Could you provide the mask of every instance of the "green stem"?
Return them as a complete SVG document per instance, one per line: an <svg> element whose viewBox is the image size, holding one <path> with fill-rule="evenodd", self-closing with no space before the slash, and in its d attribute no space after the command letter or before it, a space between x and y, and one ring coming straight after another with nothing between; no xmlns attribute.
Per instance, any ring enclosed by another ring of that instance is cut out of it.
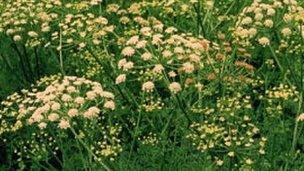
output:
<svg viewBox="0 0 304 171"><path fill-rule="evenodd" d="M71 126L70 129L74 135L76 139L80 142L80 144L84 145L83 146L93 157L97 159L98 158L91 150L82 140L81 137L80 139L76 132ZM111 170L103 161L98 161L104 168L105 169L108 171L112 171Z"/></svg>
<svg viewBox="0 0 304 171"><path fill-rule="evenodd" d="M26 79L27 82L31 82L26 70L25 67L22 55L19 49L18 48L18 47L14 41L11 46L12 46L12 47L16 52L19 58L22 71L23 74L25 79Z"/></svg>
<svg viewBox="0 0 304 171"><path fill-rule="evenodd" d="M63 62L62 47L62 32L60 27L60 35L59 39L60 37L59 44L59 48L60 46L59 52L59 56L60 68L62 75L65 75Z"/></svg>
<svg viewBox="0 0 304 171"><path fill-rule="evenodd" d="M299 105L297 115L295 119L296 120L296 124L294 129L293 136L292 148L291 153L294 154L296 146L298 135L297 137L298 131L298 129L299 123L297 119L300 114L302 108L303 98L303 73L304 75L303 70L304 70L303 65L303 56L302 54L300 57L300 94ZM300 35L303 42L303 38L301 34L302 32L302 25L300 25ZM301 53L303 54L303 52Z"/></svg>

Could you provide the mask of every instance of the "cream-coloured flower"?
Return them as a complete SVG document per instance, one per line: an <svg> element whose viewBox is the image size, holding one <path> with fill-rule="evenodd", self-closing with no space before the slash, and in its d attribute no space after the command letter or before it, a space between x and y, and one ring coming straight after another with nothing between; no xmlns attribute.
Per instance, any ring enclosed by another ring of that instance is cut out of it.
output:
<svg viewBox="0 0 304 171"><path fill-rule="evenodd" d="M77 116L78 114L78 109L73 108L75 109L70 109L68 112L68 116L73 117Z"/></svg>
<svg viewBox="0 0 304 171"><path fill-rule="evenodd" d="M180 84L176 82L172 82L169 86L169 90L173 93L175 94L181 91L182 89Z"/></svg>
<svg viewBox="0 0 304 171"><path fill-rule="evenodd" d="M283 28L281 31L282 35L286 37L290 36L292 33L291 29L287 27L288 28Z"/></svg>
<svg viewBox="0 0 304 171"><path fill-rule="evenodd" d="M104 105L104 109L105 108L113 110L115 109L115 105L114 101L110 100L108 101L106 101Z"/></svg>
<svg viewBox="0 0 304 171"><path fill-rule="evenodd" d="M72 100L72 97L71 96L67 94L63 94L61 98L62 101L64 102L68 102Z"/></svg>
<svg viewBox="0 0 304 171"><path fill-rule="evenodd" d="M100 112L100 109L98 107L94 106L95 107L91 107L85 112L84 113L84 117L90 119L97 117L97 116Z"/></svg>
<svg viewBox="0 0 304 171"><path fill-rule="evenodd" d="M224 163L224 161L219 159L219 160L216 161L216 163L218 166L222 166Z"/></svg>
<svg viewBox="0 0 304 171"><path fill-rule="evenodd" d="M50 113L52 114L48 115L48 120L52 122L57 121L59 119L59 115L56 113Z"/></svg>
<svg viewBox="0 0 304 171"><path fill-rule="evenodd" d="M134 63L130 61L128 62L124 65L123 66L123 70L126 71L127 71L133 68L134 67Z"/></svg>
<svg viewBox="0 0 304 171"><path fill-rule="evenodd" d="M56 111L60 109L61 107L62 106L58 103L56 102L52 104L51 109L54 111Z"/></svg>
<svg viewBox="0 0 304 171"><path fill-rule="evenodd" d="M132 37L125 43L128 45L136 45L139 41L139 35L138 37L137 35Z"/></svg>
<svg viewBox="0 0 304 171"><path fill-rule="evenodd" d="M134 55L135 51L134 48L131 47L131 46L127 46L129 47L125 47L122 51L121 54L124 56L129 57L133 55Z"/></svg>
<svg viewBox="0 0 304 171"><path fill-rule="evenodd" d="M149 81L147 82L145 82L142 86L142 91L148 92L152 92L154 88L155 87L153 82Z"/></svg>
<svg viewBox="0 0 304 171"><path fill-rule="evenodd" d="M153 69L153 72L157 74L161 74L164 69L164 67L160 64L156 64Z"/></svg>
<svg viewBox="0 0 304 171"><path fill-rule="evenodd" d="M273 21L269 19L268 19L264 21L264 25L269 28L272 28L273 26Z"/></svg>
<svg viewBox="0 0 304 171"><path fill-rule="evenodd" d="M258 40L259 44L265 47L266 46L270 44L270 40L266 37L263 37Z"/></svg>
<svg viewBox="0 0 304 171"><path fill-rule="evenodd" d="M76 103L80 105L84 104L85 100L83 97L76 97L74 101Z"/></svg>
<svg viewBox="0 0 304 171"><path fill-rule="evenodd" d="M152 58L152 54L149 52L145 52L145 53L141 55L141 58L145 61L147 61L151 59Z"/></svg>
<svg viewBox="0 0 304 171"><path fill-rule="evenodd" d="M168 73L169 77L172 77L173 78L177 76L177 74L173 71L171 71Z"/></svg>
<svg viewBox="0 0 304 171"><path fill-rule="evenodd" d="M13 38L13 40L17 42L21 40L22 39L20 35L15 35Z"/></svg>
<svg viewBox="0 0 304 171"><path fill-rule="evenodd" d="M124 65L128 64L127 63L127 60L124 58L118 61L118 68L120 69L124 67Z"/></svg>
<svg viewBox="0 0 304 171"><path fill-rule="evenodd" d="M38 124L38 127L41 129L45 129L47 125L45 122L42 122Z"/></svg>
<svg viewBox="0 0 304 171"><path fill-rule="evenodd" d="M69 121L68 121L64 119L60 120L60 121L58 125L59 128L62 129L66 129L70 127L70 125Z"/></svg>
<svg viewBox="0 0 304 171"><path fill-rule="evenodd" d="M87 99L92 100L96 99L97 95L94 91L88 91L86 94Z"/></svg>
<svg viewBox="0 0 304 171"><path fill-rule="evenodd" d="M37 33L33 31L29 31L28 34L30 37L38 37L38 34Z"/></svg>
<svg viewBox="0 0 304 171"><path fill-rule="evenodd" d="M185 73L192 73L194 70L194 65L189 62L185 62L187 63L184 63L182 68Z"/></svg>
<svg viewBox="0 0 304 171"><path fill-rule="evenodd" d="M249 165L253 164L253 161L251 159L247 159L246 158L245 163Z"/></svg>
<svg viewBox="0 0 304 171"><path fill-rule="evenodd" d="M303 113L299 115L297 119L297 121L304 121L304 113Z"/></svg>
<svg viewBox="0 0 304 171"><path fill-rule="evenodd" d="M126 78L126 74L121 74L118 76L117 77L115 81L115 84L120 84L124 82L125 82Z"/></svg>

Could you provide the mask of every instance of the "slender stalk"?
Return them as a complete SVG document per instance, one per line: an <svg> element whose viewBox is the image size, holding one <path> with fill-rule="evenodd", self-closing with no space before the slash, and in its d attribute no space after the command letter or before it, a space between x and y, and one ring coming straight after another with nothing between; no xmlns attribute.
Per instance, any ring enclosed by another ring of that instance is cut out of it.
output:
<svg viewBox="0 0 304 171"><path fill-rule="evenodd" d="M95 158L97 159L98 158L91 150L82 140L76 133L77 132L73 129L75 128L70 127L71 132L74 134L75 138L79 141L82 146L83 144L83 146L90 154L91 155ZM105 169L108 171L112 171L111 170L103 161L98 161L104 168Z"/></svg>
<svg viewBox="0 0 304 171"><path fill-rule="evenodd" d="M205 27L204 29L203 23L201 17L201 5L199 1L196 7L195 3L193 6L197 14L197 31L198 35L202 34L202 36L206 36ZM202 32L201 34L200 30L201 28Z"/></svg>
<svg viewBox="0 0 304 171"><path fill-rule="evenodd" d="M59 45L60 49L59 50L59 55L60 69L63 76L65 75L63 62L62 47L62 31L60 27L60 37L58 38L60 38L59 42L60 40Z"/></svg>
<svg viewBox="0 0 304 171"><path fill-rule="evenodd" d="M173 117L174 113L173 111L175 110L171 110L169 113L169 117L167 122L163 129L162 128L161 135L163 135L164 134L168 127Z"/></svg>
<svg viewBox="0 0 304 171"><path fill-rule="evenodd" d="M18 56L20 61L21 69L25 79L26 79L27 82L31 82L29 76L27 75L27 71L26 71L22 55L15 42L14 41L11 45L12 47L16 52Z"/></svg>
<svg viewBox="0 0 304 171"><path fill-rule="evenodd" d="M27 50L25 46L26 45L22 45L23 52L24 54L25 62L27 66L29 73L30 77L29 77L32 83L34 80L33 78L34 76L31 65L29 56L28 55Z"/></svg>
<svg viewBox="0 0 304 171"><path fill-rule="evenodd" d="M298 131L299 123L297 119L300 114L302 110L303 100L303 90L304 86L303 82L304 76L304 66L303 68L304 61L303 56L304 58L303 51L302 49L302 55L300 57L300 93L299 102L298 111L295 120L295 125L293 133L293 137L291 153L293 155L295 152L298 136ZM302 24L300 24L300 36L303 43L302 30Z"/></svg>
<svg viewBox="0 0 304 171"><path fill-rule="evenodd" d="M13 66L12 65L9 61L10 60L6 60L8 59L2 54L0 54L0 57L9 68L11 70L13 70Z"/></svg>
<svg viewBox="0 0 304 171"><path fill-rule="evenodd" d="M188 124L187 125L188 129L192 121L191 120L188 115L187 111L185 109L183 104L182 106L182 102L178 95L176 95L175 98L177 99L178 105L184 115L187 120Z"/></svg>
<svg viewBox="0 0 304 171"><path fill-rule="evenodd" d="M294 154L296 146L298 133L298 129L299 123L296 117L295 119L296 121L293 133L293 138L292 145L291 154ZM298 109L297 113L297 117L299 116L302 106L303 101L302 97L303 99L303 95L301 92L300 96Z"/></svg>
<svg viewBox="0 0 304 171"><path fill-rule="evenodd" d="M36 67L37 76L39 79L41 75L40 70L40 65L38 53L38 49L36 47L34 50L35 57Z"/></svg>

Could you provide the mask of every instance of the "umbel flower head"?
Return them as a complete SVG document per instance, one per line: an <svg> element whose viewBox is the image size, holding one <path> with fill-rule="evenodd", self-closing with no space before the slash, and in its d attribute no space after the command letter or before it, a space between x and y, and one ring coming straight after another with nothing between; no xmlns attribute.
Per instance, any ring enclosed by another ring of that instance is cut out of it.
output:
<svg viewBox="0 0 304 171"><path fill-rule="evenodd" d="M84 78L80 78L72 76L52 76L41 79L31 90L22 90L21 94L15 93L1 103L0 118L1 118L0 135L1 139L9 139L8 145L10 145L23 156L28 156L28 158L35 158L37 154L51 155L58 150L60 145L56 142L51 141L51 145L44 141L34 141L40 134L49 136L43 139L61 139L62 142L76 143L80 135L92 137L83 141L101 151L107 150L107 153L99 153L94 156L94 159L99 161L104 157L108 157L112 158L118 154L122 149L118 138L120 131L120 126L114 123L110 126L107 119L108 114L112 114L111 111L115 110L115 106L114 95L110 92L104 90L101 84ZM46 151L37 147L49 146L53 151ZM95 142L101 142L103 145L92 143L91 139ZM115 130L115 134L111 133L112 128ZM21 145L25 148L18 149ZM34 150L32 148L39 148Z"/></svg>
<svg viewBox="0 0 304 171"><path fill-rule="evenodd" d="M17 103L14 105L18 106L17 111L13 116L16 122L21 121L25 125L37 125L43 122L44 128L46 128L48 124L58 124L58 128L65 129L69 127L73 118L76 117L80 117L84 119L93 119L101 115L101 111L110 110L115 110L115 103L113 100L114 96L111 92L104 91L100 83L94 82L83 78L79 78L71 76L66 76L61 79L57 79L48 84L44 90L31 92L26 90L27 93L17 101L13 101L9 103ZM7 106L1 112L2 115L9 114L4 111L11 109L12 105L8 105L4 100L3 104ZM106 103L102 106L96 104ZM14 127L8 128L7 132ZM9 100L12 96L8 98Z"/></svg>
<svg viewBox="0 0 304 171"><path fill-rule="evenodd" d="M30 47L35 47L41 45L46 47L50 46L55 49L62 50L69 47L76 46L79 50L83 49L87 46L99 45L103 37L107 35L108 33L113 31L114 27L113 25L109 25L108 21L105 17L93 14L94 7L99 4L102 0L93 0L75 1L71 2L58 0L47 1L25 0L10 0L6 1L3 1L1 5L0 24L0 32L11 37L16 42L21 42Z"/></svg>

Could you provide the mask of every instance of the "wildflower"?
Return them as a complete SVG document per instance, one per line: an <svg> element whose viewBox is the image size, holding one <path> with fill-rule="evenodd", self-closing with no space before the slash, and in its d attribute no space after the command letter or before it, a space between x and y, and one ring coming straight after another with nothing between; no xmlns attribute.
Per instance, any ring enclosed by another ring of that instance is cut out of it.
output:
<svg viewBox="0 0 304 171"><path fill-rule="evenodd" d="M160 39L164 36L160 34L156 34L158 35L153 35L152 42L152 44L157 45L159 45L162 41L162 39Z"/></svg>
<svg viewBox="0 0 304 171"><path fill-rule="evenodd" d="M183 64L183 68L182 68L185 73L192 73L194 71L194 67L193 64L189 63L191 62L187 62Z"/></svg>
<svg viewBox="0 0 304 171"><path fill-rule="evenodd" d="M246 158L245 163L249 165L253 164L253 161L251 159L247 159Z"/></svg>
<svg viewBox="0 0 304 171"><path fill-rule="evenodd" d="M68 116L73 117L77 116L78 114L78 110L76 109L70 109L68 112Z"/></svg>
<svg viewBox="0 0 304 171"><path fill-rule="evenodd" d="M52 122L57 121L59 119L59 115L55 113L50 113L52 114L48 115L48 120Z"/></svg>
<svg viewBox="0 0 304 171"><path fill-rule="evenodd" d="M68 121L64 119L60 120L60 121L58 125L59 128L62 129L66 129L70 127L70 125Z"/></svg>
<svg viewBox="0 0 304 171"><path fill-rule="evenodd" d="M249 35L252 37L256 35L257 33L257 29L253 28L250 28L248 31Z"/></svg>
<svg viewBox="0 0 304 171"><path fill-rule="evenodd" d="M212 0L206 0L205 3L205 5L206 9L210 10L213 9L214 5L214 1Z"/></svg>
<svg viewBox="0 0 304 171"><path fill-rule="evenodd" d="M79 44L79 48L81 49L85 47L87 45L83 42Z"/></svg>
<svg viewBox="0 0 304 171"><path fill-rule="evenodd" d="M38 111L38 108L34 113L29 119L29 123L40 122L43 118L43 117L42 113Z"/></svg>
<svg viewBox="0 0 304 171"><path fill-rule="evenodd" d="M168 58L172 56L173 55L171 51L167 50L166 50L162 52L162 55L166 58Z"/></svg>
<svg viewBox="0 0 304 171"><path fill-rule="evenodd" d="M266 21L265 19L264 25L269 28L272 28L273 26L273 21L269 19L267 19Z"/></svg>
<svg viewBox="0 0 304 171"><path fill-rule="evenodd" d="M147 42L146 40L141 40L143 41L139 41L136 45L137 50L138 49L143 48L146 46Z"/></svg>
<svg viewBox="0 0 304 171"><path fill-rule="evenodd" d="M157 74L161 74L164 69L164 67L160 64L159 64L155 65L155 67L153 68L153 72Z"/></svg>
<svg viewBox="0 0 304 171"><path fill-rule="evenodd" d="M17 42L21 40L22 39L20 35L15 35L13 38L13 40Z"/></svg>
<svg viewBox="0 0 304 171"><path fill-rule="evenodd" d="M123 66L123 70L126 71L127 71L133 68L134 67L134 63L130 61L128 62L124 65Z"/></svg>
<svg viewBox="0 0 304 171"><path fill-rule="evenodd" d="M63 94L61 98L62 101L64 102L68 102L72 100L72 97L71 96L67 94Z"/></svg>
<svg viewBox="0 0 304 171"><path fill-rule="evenodd" d="M142 85L142 91L148 92L152 92L154 88L154 83L150 81L146 82Z"/></svg>
<svg viewBox="0 0 304 171"><path fill-rule="evenodd" d="M124 65L128 64L127 63L127 60L124 58L118 61L118 68L120 69L124 67Z"/></svg>
<svg viewBox="0 0 304 171"><path fill-rule="evenodd" d="M168 27L165 31L165 32L170 34L176 32L178 30L174 27Z"/></svg>
<svg viewBox="0 0 304 171"><path fill-rule="evenodd" d="M199 56L195 54L191 54L190 56L189 54L189 58L191 62L198 63L200 62L200 57Z"/></svg>
<svg viewBox="0 0 304 171"><path fill-rule="evenodd" d="M299 115L297 119L297 121L304 121L304 113L303 113Z"/></svg>
<svg viewBox="0 0 304 171"><path fill-rule="evenodd" d="M76 103L80 105L84 104L85 101L83 97L76 97L74 101Z"/></svg>
<svg viewBox="0 0 304 171"><path fill-rule="evenodd" d="M114 101L110 100L111 101L106 101L104 105L105 108L113 110L115 109L115 105Z"/></svg>
<svg viewBox="0 0 304 171"><path fill-rule="evenodd" d="M45 122L42 122L38 124L38 127L41 129L45 129L47 125Z"/></svg>
<svg viewBox="0 0 304 171"><path fill-rule="evenodd" d="M183 48L181 47L176 47L175 49L174 47L174 52L178 54L183 54L185 52Z"/></svg>
<svg viewBox="0 0 304 171"><path fill-rule="evenodd" d="M290 28L285 28L281 30L281 32L283 35L283 36L287 37L291 35L292 34L292 30L291 32Z"/></svg>
<svg viewBox="0 0 304 171"><path fill-rule="evenodd" d="M68 38L70 39L67 39L67 43L69 44L73 43L73 39L72 38Z"/></svg>
<svg viewBox="0 0 304 171"><path fill-rule="evenodd" d="M205 86L200 83L198 83L194 86L197 88L198 92L202 92L202 90L204 87Z"/></svg>
<svg viewBox="0 0 304 171"><path fill-rule="evenodd" d="M207 79L211 81L212 80L216 79L216 75L213 71L212 73L208 74Z"/></svg>
<svg viewBox="0 0 304 171"><path fill-rule="evenodd" d="M129 47L125 47L122 51L121 54L124 56L129 57L133 55L134 55L135 51L132 47L128 46Z"/></svg>
<svg viewBox="0 0 304 171"><path fill-rule="evenodd" d="M255 16L255 20L260 21L262 20L264 16L263 15L262 13L256 13Z"/></svg>
<svg viewBox="0 0 304 171"><path fill-rule="evenodd" d="M274 15L276 11L272 8L268 8L267 11L267 15L272 16Z"/></svg>
<svg viewBox="0 0 304 171"><path fill-rule="evenodd" d="M235 156L235 153L234 152L230 152L229 151L228 156L233 157Z"/></svg>
<svg viewBox="0 0 304 171"><path fill-rule="evenodd" d="M51 109L54 111L56 111L60 109L61 107L61 105L57 102L56 102L52 104Z"/></svg>
<svg viewBox="0 0 304 171"><path fill-rule="evenodd" d="M222 166L224 163L224 161L219 159L219 160L216 161L216 163L218 166Z"/></svg>
<svg viewBox="0 0 304 171"><path fill-rule="evenodd" d="M182 90L181 87L181 85L180 84L176 82L172 82L169 86L169 90L173 93L175 94Z"/></svg>
<svg viewBox="0 0 304 171"><path fill-rule="evenodd" d="M30 37L38 37L38 34L37 33L33 31L29 31L28 34Z"/></svg>
<svg viewBox="0 0 304 171"><path fill-rule="evenodd" d="M259 151L260 154L264 155L265 154L265 150L261 149Z"/></svg>
<svg viewBox="0 0 304 171"><path fill-rule="evenodd" d="M70 86L68 87L67 88L67 92L70 93L76 92L76 88L74 86Z"/></svg>
<svg viewBox="0 0 304 171"><path fill-rule="evenodd" d="M104 97L110 99L114 99L114 97L113 93L105 91L104 91L99 95L102 97Z"/></svg>
<svg viewBox="0 0 304 171"><path fill-rule="evenodd" d="M177 76L177 74L173 71L171 71L168 73L169 77L172 77L173 78Z"/></svg>
<svg viewBox="0 0 304 171"><path fill-rule="evenodd" d="M145 61L150 60L152 58L152 54L148 52L145 52L145 53L141 55L141 58Z"/></svg>
<svg viewBox="0 0 304 171"><path fill-rule="evenodd" d="M139 36L134 36L130 38L126 43L128 45L136 45L137 44L139 40Z"/></svg>
<svg viewBox="0 0 304 171"><path fill-rule="evenodd" d="M91 119L95 117L100 113L100 109L99 108L94 106L95 107L91 107L85 112L84 113L84 117Z"/></svg>
<svg viewBox="0 0 304 171"><path fill-rule="evenodd" d="M102 42L101 41L97 39L93 39L92 41L94 45L98 45Z"/></svg>
<svg viewBox="0 0 304 171"><path fill-rule="evenodd" d="M121 74L116 78L115 82L116 84L120 84L124 82L125 82L126 78L126 74Z"/></svg>
<svg viewBox="0 0 304 171"><path fill-rule="evenodd" d="M244 25L247 25L252 23L252 18L250 17L245 17L242 21L243 26Z"/></svg>
<svg viewBox="0 0 304 171"><path fill-rule="evenodd" d="M86 93L86 97L90 100L94 100L97 96L97 94L93 91L89 91Z"/></svg>
<svg viewBox="0 0 304 171"><path fill-rule="evenodd" d="M142 27L140 31L142 35L147 36L151 36L151 28L149 27L143 27L143 29Z"/></svg>
<svg viewBox="0 0 304 171"><path fill-rule="evenodd" d="M267 37L263 37L258 40L259 44L265 47L266 46L270 44L270 42L268 38Z"/></svg>

